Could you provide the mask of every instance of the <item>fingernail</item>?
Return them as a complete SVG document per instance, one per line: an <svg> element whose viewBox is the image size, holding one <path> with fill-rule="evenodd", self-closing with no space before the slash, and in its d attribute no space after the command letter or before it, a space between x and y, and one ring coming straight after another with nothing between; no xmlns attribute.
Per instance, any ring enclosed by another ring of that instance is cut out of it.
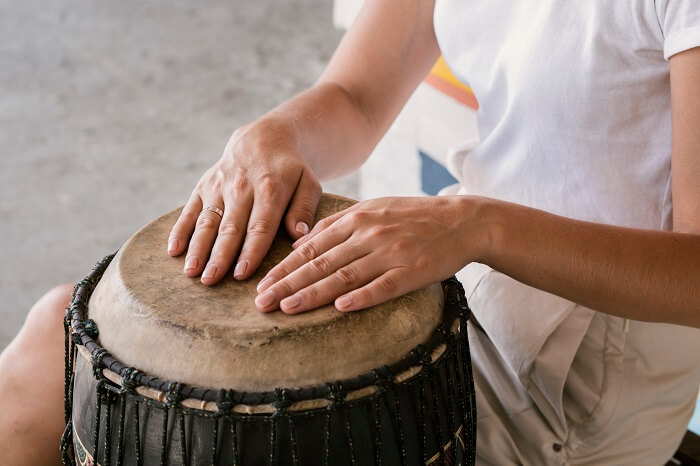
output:
<svg viewBox="0 0 700 466"><path fill-rule="evenodd" d="M244 275L245 275L248 265L248 261L247 260L243 260L243 261L238 262L234 270L234 277L239 278L240 278Z"/></svg>
<svg viewBox="0 0 700 466"><path fill-rule="evenodd" d="M174 238L170 240L168 246L168 252L173 252L177 250L179 245L179 240Z"/></svg>
<svg viewBox="0 0 700 466"><path fill-rule="evenodd" d="M303 235L305 235L309 233L309 226L304 222L298 222L295 228L297 232Z"/></svg>
<svg viewBox="0 0 700 466"><path fill-rule="evenodd" d="M198 264L198 258L194 256L191 256L186 259L185 267L184 268L187 272L187 270L191 270L196 268Z"/></svg>
<svg viewBox="0 0 700 466"><path fill-rule="evenodd" d="M256 298L255 301L256 306L261 307L266 307L270 305L274 302L275 298L275 294L271 291L267 291Z"/></svg>
<svg viewBox="0 0 700 466"><path fill-rule="evenodd" d="M213 265L208 265L205 269L203 274L202 275L202 279L207 279L211 278L215 276L217 270L217 266L212 264Z"/></svg>
<svg viewBox="0 0 700 466"><path fill-rule="evenodd" d="M293 296L287 298L281 302L280 307L284 309L285 311L290 310L292 310L298 307L301 303L301 297L297 295L293 295Z"/></svg>
<svg viewBox="0 0 700 466"><path fill-rule="evenodd" d="M347 295L339 297L335 302L335 305L337 309L341 310L349 308L352 304L353 300L352 301L352 297L353 296Z"/></svg>
<svg viewBox="0 0 700 466"><path fill-rule="evenodd" d="M256 290L260 293L264 291L268 288L273 284L274 284L276 280L274 278L270 277L266 277L257 285Z"/></svg>

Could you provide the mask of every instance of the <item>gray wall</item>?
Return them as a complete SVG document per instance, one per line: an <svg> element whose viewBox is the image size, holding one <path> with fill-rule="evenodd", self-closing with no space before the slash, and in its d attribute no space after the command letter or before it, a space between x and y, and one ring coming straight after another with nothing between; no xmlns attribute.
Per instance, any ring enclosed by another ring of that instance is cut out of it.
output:
<svg viewBox="0 0 700 466"><path fill-rule="evenodd" d="M201 174L217 160L232 130L313 82L323 69L341 35L331 27L331 0L142 1L97 2L85 0L65 0L60 2L0 0L0 349L4 348L19 328L30 305L54 284L77 281L104 255L117 249L132 232L159 214L184 202ZM353 177L326 185L327 190L353 196L355 186Z"/></svg>

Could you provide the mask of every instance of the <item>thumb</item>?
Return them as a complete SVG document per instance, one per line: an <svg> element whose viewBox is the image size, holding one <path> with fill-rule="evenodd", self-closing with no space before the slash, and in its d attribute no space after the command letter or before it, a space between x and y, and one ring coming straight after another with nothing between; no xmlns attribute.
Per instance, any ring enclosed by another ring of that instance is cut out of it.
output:
<svg viewBox="0 0 700 466"><path fill-rule="evenodd" d="M285 226L290 237L295 241L309 232L313 225L314 218L322 192L320 184L309 172L305 171L302 174L296 190L290 202L288 211L285 218Z"/></svg>

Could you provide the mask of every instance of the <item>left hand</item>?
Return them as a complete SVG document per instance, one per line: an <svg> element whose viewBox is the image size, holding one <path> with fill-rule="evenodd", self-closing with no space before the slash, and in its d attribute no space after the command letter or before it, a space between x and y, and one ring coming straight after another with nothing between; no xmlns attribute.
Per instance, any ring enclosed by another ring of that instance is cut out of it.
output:
<svg viewBox="0 0 700 466"><path fill-rule="evenodd" d="M299 313L333 302L339 311L353 311L369 307L452 276L468 263L479 259L483 246L477 220L479 198L467 196L446 197L383 198L364 201L320 221L309 233L293 244L295 250L268 273L259 284L256 305L261 311L271 311L279 308L287 314Z"/></svg>

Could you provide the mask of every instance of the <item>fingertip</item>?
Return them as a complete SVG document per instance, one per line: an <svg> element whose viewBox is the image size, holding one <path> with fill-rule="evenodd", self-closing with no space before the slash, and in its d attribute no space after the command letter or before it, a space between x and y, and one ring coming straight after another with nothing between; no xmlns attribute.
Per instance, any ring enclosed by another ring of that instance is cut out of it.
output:
<svg viewBox="0 0 700 466"><path fill-rule="evenodd" d="M337 310L345 312L347 311L351 311L353 303L353 297L349 293L345 295L341 296L335 300L334 304Z"/></svg>
<svg viewBox="0 0 700 466"><path fill-rule="evenodd" d="M168 243L167 251L169 255L174 256L178 256L181 252L180 250L181 242L179 239L175 238L171 238Z"/></svg>
<svg viewBox="0 0 700 466"><path fill-rule="evenodd" d="M243 260L239 260L234 269L234 275L233 273L234 278L238 280L242 280L246 278L246 274L249 268L249 260L245 259Z"/></svg>

